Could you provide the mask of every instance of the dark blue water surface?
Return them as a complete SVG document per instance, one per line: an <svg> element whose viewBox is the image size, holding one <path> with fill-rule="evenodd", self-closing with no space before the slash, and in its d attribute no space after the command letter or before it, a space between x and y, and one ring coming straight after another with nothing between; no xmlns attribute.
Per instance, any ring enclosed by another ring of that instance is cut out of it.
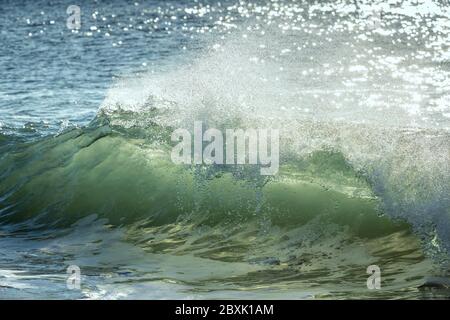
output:
<svg viewBox="0 0 450 320"><path fill-rule="evenodd" d="M195 51L200 48L199 37L196 31L198 27L208 23L207 18L199 18L185 12L185 6L178 1L148 1L144 3L117 0L113 1L24 1L2 1L0 8L0 25L1 33L0 64L1 75L0 84L0 122L2 126L22 127L53 131L58 129L62 123L84 124L92 119L105 95L105 91L117 77L154 69L159 70L174 64L174 60L181 61L187 56L186 51ZM66 12L68 5L77 4L81 10L81 29L75 32L67 28L66 23L69 16Z"/></svg>

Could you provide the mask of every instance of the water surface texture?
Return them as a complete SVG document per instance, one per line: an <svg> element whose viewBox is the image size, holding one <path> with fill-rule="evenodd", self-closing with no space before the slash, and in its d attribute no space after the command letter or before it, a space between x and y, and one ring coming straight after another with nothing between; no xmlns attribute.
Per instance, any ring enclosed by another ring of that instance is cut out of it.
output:
<svg viewBox="0 0 450 320"><path fill-rule="evenodd" d="M354 0L322 1L86 1L2 1L0 10L0 299L347 299L351 298L418 299L449 298L450 202L450 5L448 1L402 0L378 1ZM210 128L272 128L280 130L280 170L276 176L260 176L258 166L176 165L171 160L171 133L178 128L192 129L195 120ZM366 269L373 264L381 269L381 289L368 290ZM75 265L81 269L81 289L68 289L66 268ZM81 8L81 29L72 31L66 24L70 4Z"/></svg>

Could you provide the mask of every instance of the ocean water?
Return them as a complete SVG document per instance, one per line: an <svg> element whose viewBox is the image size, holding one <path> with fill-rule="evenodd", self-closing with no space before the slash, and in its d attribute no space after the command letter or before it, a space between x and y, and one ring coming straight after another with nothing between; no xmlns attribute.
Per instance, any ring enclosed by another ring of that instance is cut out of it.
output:
<svg viewBox="0 0 450 320"><path fill-rule="evenodd" d="M449 298L450 206L450 6L448 1L403 0L381 1L239 1L235 0L215 1L14 1L2 0L0 12L0 299L360 299L435 299ZM171 161L171 134L177 127L192 130L195 120L213 128L274 128L280 130L280 171L275 177L260 176L258 166L176 165ZM81 10L81 28L73 31L66 26L68 5L78 5ZM369 290L367 268L372 265L380 267L381 289ZM78 266L81 272L80 289L68 286L68 266Z"/></svg>

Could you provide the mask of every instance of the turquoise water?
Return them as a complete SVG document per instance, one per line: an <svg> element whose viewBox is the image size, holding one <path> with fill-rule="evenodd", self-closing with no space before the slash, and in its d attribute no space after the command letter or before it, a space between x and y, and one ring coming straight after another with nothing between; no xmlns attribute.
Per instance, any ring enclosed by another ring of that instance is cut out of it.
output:
<svg viewBox="0 0 450 320"><path fill-rule="evenodd" d="M10 2L1 5L0 91L0 298L62 299L159 299L246 298L250 299L445 298L449 295L448 261L450 246L450 139L448 3L442 1L356 2L233 1L185 2L176 1L144 2L81 2L81 28L77 33L66 28L66 2ZM209 128L275 128L280 130L280 172L274 177L260 176L259 166L182 166L172 163L170 134L177 128L192 130L194 121L201 121ZM372 264L381 267L381 290L368 290L366 268ZM73 264L81 267L81 289L68 290L66 269Z"/></svg>

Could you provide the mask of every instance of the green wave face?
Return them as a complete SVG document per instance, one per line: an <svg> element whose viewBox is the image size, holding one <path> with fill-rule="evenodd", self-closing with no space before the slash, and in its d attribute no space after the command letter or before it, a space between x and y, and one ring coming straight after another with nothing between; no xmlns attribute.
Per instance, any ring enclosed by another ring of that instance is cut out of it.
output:
<svg viewBox="0 0 450 320"><path fill-rule="evenodd" d="M93 214L106 218L114 225L129 224L144 219L151 225L161 225L172 223L185 215L195 216L196 222L211 225L218 225L227 220L250 220L256 217L269 217L273 224L281 226L300 226L321 215L339 224L350 226L358 234L369 236L389 233L398 228L397 224L389 222L387 218L380 217L379 204L366 181L354 171L341 154L329 151L318 151L302 159L293 159L281 167L279 176L269 177L260 176L257 165L223 166L212 165L190 166L173 164L170 158L170 146L125 135L113 130L108 125L95 128L71 131L59 136L31 144L18 151L3 157L1 165L8 174L1 181L2 203L2 219L6 222L16 222L32 219L47 225L69 225L81 218Z"/></svg>
<svg viewBox="0 0 450 320"><path fill-rule="evenodd" d="M18 234L25 231L72 230L81 221L105 221L107 227L123 230L123 239L144 251L146 255L167 254L185 264L198 265L193 260L228 263L242 271L231 275L223 265L216 265L212 276L205 280L195 271L186 275L172 275L175 279L205 290L213 290L218 283L234 287L258 290L261 285L289 290L313 290L314 284L323 286L338 296L340 282L365 281L367 265L381 263L396 276L385 293L407 287L408 294L417 295L423 280L422 274L428 274L434 266L424 253L420 240L405 221L389 219L383 212L383 203L373 191L366 177L352 168L341 153L328 150L319 150L304 156L287 156L282 159L279 174L274 177L260 176L258 166L190 166L173 164L170 158L170 129L151 124L148 128L128 129L107 124L100 118L88 128L72 130L58 136L31 143L2 144L3 154L0 163L2 174L0 185L0 222ZM101 253L110 266L115 264L118 252ZM358 296L367 294L359 282L353 289ZM407 280L411 273L398 270L412 270L414 281ZM105 241L101 235L94 243ZM77 248L82 252L89 249Z"/></svg>

